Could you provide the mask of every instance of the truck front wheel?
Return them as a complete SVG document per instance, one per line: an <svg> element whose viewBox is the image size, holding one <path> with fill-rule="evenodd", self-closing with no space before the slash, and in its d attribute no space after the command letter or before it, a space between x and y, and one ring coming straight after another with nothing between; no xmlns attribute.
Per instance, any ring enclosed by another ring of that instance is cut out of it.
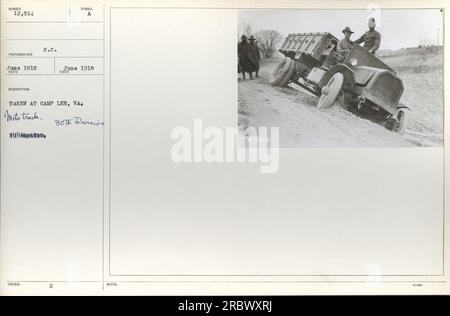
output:
<svg viewBox="0 0 450 316"><path fill-rule="evenodd" d="M342 88L344 80L344 77L342 73L336 73L331 77L327 83L322 89L320 98L317 104L317 109L326 109L333 105L338 95Z"/></svg>
<svg viewBox="0 0 450 316"><path fill-rule="evenodd" d="M399 111L397 117L397 121L396 132L400 134L401 135L403 135L406 129L407 121L407 117L404 111L400 110Z"/></svg>

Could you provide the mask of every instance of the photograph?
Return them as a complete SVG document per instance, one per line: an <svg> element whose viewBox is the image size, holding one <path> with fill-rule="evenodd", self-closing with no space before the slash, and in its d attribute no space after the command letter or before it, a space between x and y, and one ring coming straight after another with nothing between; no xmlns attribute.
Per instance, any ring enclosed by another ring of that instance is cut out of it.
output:
<svg viewBox="0 0 450 316"><path fill-rule="evenodd" d="M443 9L375 9L364 10L240 10L238 17L238 125L241 137L245 138L247 127L271 126L279 128L280 147L407 147L414 146L443 147L444 56L443 45Z"/></svg>
<svg viewBox="0 0 450 316"><path fill-rule="evenodd" d="M150 312L160 307L166 312L228 313L301 311L297 298L305 296L450 295L450 202L447 135L448 119L444 104L448 97L448 59L450 0L334 0L320 1L276 0L202 1L123 0L0 0L0 289L0 296L156 296Z"/></svg>

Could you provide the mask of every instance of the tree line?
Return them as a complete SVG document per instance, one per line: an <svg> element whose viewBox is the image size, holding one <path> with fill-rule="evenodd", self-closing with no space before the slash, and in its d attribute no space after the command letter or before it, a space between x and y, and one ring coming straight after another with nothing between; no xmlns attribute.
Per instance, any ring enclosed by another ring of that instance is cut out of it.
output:
<svg viewBox="0 0 450 316"><path fill-rule="evenodd" d="M269 58L273 57L277 51L279 46L282 42L284 38L278 31L274 30L260 30L254 33L250 24L247 23L243 25L240 35L245 35L249 38L252 34L256 38L259 49L263 58Z"/></svg>

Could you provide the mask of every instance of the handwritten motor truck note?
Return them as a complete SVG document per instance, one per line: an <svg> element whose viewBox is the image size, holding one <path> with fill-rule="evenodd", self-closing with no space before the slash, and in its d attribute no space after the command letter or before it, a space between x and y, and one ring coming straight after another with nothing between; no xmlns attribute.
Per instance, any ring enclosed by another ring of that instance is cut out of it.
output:
<svg viewBox="0 0 450 316"><path fill-rule="evenodd" d="M444 59L449 31L444 34L445 1L397 6L382 0L377 7L364 1L308 4L295 1L275 2L177 3L94 0L85 1L7 0L1 2L1 130L0 295L53 294L283 294L448 294L448 239L446 162L444 100ZM272 310L272 302L214 304L183 299L178 306L179 310L251 309ZM337 52L343 41L349 49Z"/></svg>
<svg viewBox="0 0 450 316"><path fill-rule="evenodd" d="M101 227L102 193L104 118L104 7L96 2L84 5L67 2L55 3L2 1L2 57L1 64L2 86L1 100L2 168L2 219L11 218L10 225L2 225L2 233L13 238L2 245L2 258L16 258L2 261L2 275L7 279L37 280L43 277L52 280L96 279L101 270L95 267L86 269L87 263L101 260L100 248L85 248L89 241L98 244L97 227ZM32 271L25 267L25 261L34 262ZM47 246L36 248L34 242ZM24 261L20 258L23 254L29 258ZM54 272L60 275L55 279Z"/></svg>
<svg viewBox="0 0 450 316"><path fill-rule="evenodd" d="M8 107L3 113L3 122L7 123L2 131L8 133L9 137L47 138L55 131L55 127L70 126L103 126L102 107L103 93L104 39L103 10L102 6L74 6L69 4L56 10L48 6L6 6L3 10L4 26L2 74L5 79L4 94L3 99ZM103 131L88 131L93 136ZM58 137L59 133L57 132L51 136ZM75 134L80 131L70 131Z"/></svg>

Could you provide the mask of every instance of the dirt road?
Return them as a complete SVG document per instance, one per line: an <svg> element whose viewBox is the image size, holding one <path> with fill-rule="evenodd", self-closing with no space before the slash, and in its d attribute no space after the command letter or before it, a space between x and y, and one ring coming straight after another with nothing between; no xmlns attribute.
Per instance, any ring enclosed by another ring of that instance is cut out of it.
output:
<svg viewBox="0 0 450 316"><path fill-rule="evenodd" d="M345 110L337 101L334 106L324 111L318 110L316 106L318 98L300 88L290 87L272 87L269 83L270 75L278 60L270 60L263 63L260 73L261 78L253 80L239 80L239 127L242 133L247 126L258 127L262 126L269 127L274 126L279 127L280 135L280 147L398 147L428 145L438 145L442 141L436 138L437 132L428 131L427 137L423 136L424 124L416 121L408 122L406 134L402 136L368 120L359 117ZM412 131L409 126L417 128ZM418 125L423 130L417 130Z"/></svg>

